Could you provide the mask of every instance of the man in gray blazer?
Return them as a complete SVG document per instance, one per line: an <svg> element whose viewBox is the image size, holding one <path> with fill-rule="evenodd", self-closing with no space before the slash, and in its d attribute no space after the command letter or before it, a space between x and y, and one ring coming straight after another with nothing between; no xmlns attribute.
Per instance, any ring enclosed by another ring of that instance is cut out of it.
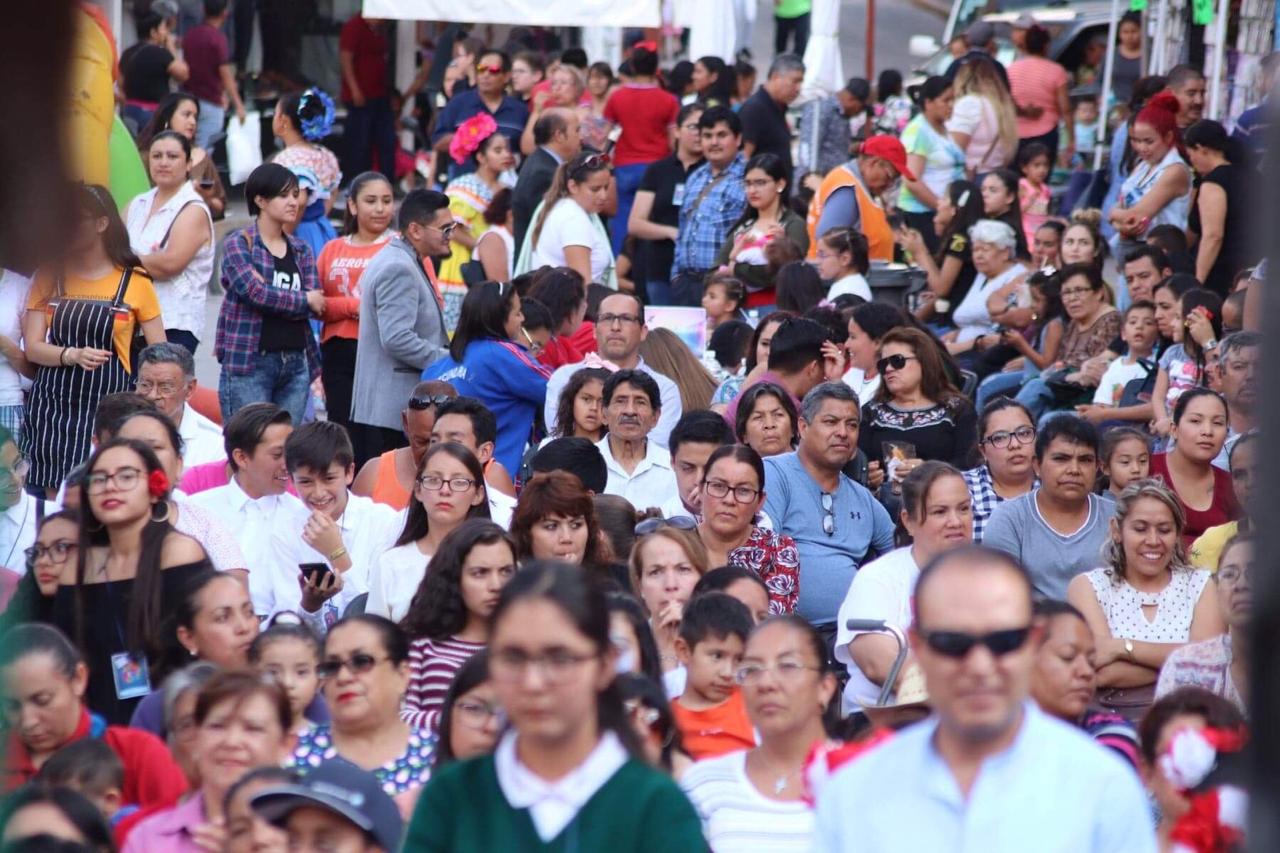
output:
<svg viewBox="0 0 1280 853"><path fill-rule="evenodd" d="M422 263L425 258L449 254L453 222L448 199L443 193L419 189L411 191L400 204L398 236L372 258L361 277L360 325L351 411L353 439L357 467L387 451L408 445L401 426L401 411L426 366L447 355L449 345L443 311Z"/></svg>

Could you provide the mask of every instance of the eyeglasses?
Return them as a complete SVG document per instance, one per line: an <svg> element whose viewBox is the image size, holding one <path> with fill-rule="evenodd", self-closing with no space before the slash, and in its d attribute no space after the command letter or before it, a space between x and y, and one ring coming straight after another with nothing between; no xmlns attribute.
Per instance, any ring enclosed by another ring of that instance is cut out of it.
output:
<svg viewBox="0 0 1280 853"><path fill-rule="evenodd" d="M140 394L146 395L152 393L153 391L163 397L170 397L178 392L179 386L171 382L165 382L157 383L146 380L137 382L136 391Z"/></svg>
<svg viewBox="0 0 1280 853"><path fill-rule="evenodd" d="M927 645L935 652L946 657L958 659L965 658L975 646L981 645L986 647L994 656L999 657L1012 653L1023 646L1027 640L1032 627L1027 627L1009 629L978 635L955 631L942 631L920 632Z"/></svg>
<svg viewBox="0 0 1280 853"><path fill-rule="evenodd" d="M1029 425L1010 431L998 431L984 438L983 442L997 448L1005 448L1015 441L1019 444L1027 444L1034 440L1036 435L1035 429Z"/></svg>
<svg viewBox="0 0 1280 853"><path fill-rule="evenodd" d="M703 490L709 495L718 499L725 499L731 492L736 502L745 504L754 501L760 493L760 490L749 486L741 486L731 487L727 482L707 480L703 484Z"/></svg>
<svg viewBox="0 0 1280 853"><path fill-rule="evenodd" d="M119 491L129 491L136 487L143 473L140 469L133 467L125 467L111 474L99 472L90 473L85 479L88 494L93 495L99 494L105 491L108 484L113 484Z"/></svg>
<svg viewBox="0 0 1280 853"><path fill-rule="evenodd" d="M1215 574L1220 584L1234 585L1242 580L1248 580L1251 576L1251 572L1247 569L1233 566L1229 566L1221 569Z"/></svg>
<svg viewBox="0 0 1280 853"><path fill-rule="evenodd" d="M487 65L477 63L476 68L477 73L488 73L494 75L498 75L504 73L504 69L501 64L491 64Z"/></svg>
<svg viewBox="0 0 1280 853"><path fill-rule="evenodd" d="M643 325L643 318L639 316L631 314L620 314L606 313L597 316L596 324L610 327L616 324L625 326L630 324Z"/></svg>
<svg viewBox="0 0 1280 853"><path fill-rule="evenodd" d="M441 395L417 396L411 397L408 402L408 408L411 410L420 411L425 410L434 406L439 407L449 402L452 398L446 395L440 394Z"/></svg>
<svg viewBox="0 0 1280 853"><path fill-rule="evenodd" d="M387 656L381 658L361 652L353 655L348 660L332 659L326 660L317 665L315 669L318 677L326 680L337 676L345 666L354 675L361 675L369 672L379 663L390 660Z"/></svg>
<svg viewBox="0 0 1280 853"><path fill-rule="evenodd" d="M910 360L919 360L914 356L909 356L902 354L895 354L879 359L876 363L877 372L881 374L886 373L889 369L896 370L902 370Z"/></svg>
<svg viewBox="0 0 1280 853"><path fill-rule="evenodd" d="M496 721L498 728L505 727L507 718L504 710L497 706L477 701L465 700L455 704L453 708L454 714L459 722L468 728L475 730L482 730L492 721Z"/></svg>
<svg viewBox="0 0 1280 853"><path fill-rule="evenodd" d="M20 478L25 476L28 472L30 468L30 464L29 460L19 454L10 466L0 466L0 477L15 477Z"/></svg>
<svg viewBox="0 0 1280 853"><path fill-rule="evenodd" d="M741 685L757 684L766 672L771 672L781 681L793 681L805 671L823 672L820 667L809 666L793 660L782 660L773 665L753 664L742 665L734 674L735 681Z"/></svg>
<svg viewBox="0 0 1280 853"><path fill-rule="evenodd" d="M575 654L566 650L555 650L539 655L530 655L521 650L513 649L504 649L492 655L490 659L490 674L495 680L511 683L520 681L529 669L536 667L547 681L553 683L561 683L571 677L576 669L597 656L586 654Z"/></svg>
<svg viewBox="0 0 1280 853"><path fill-rule="evenodd" d="M828 536L832 536L835 531L834 501L832 493L821 492L821 503L824 514L822 525L823 532Z"/></svg>
<svg viewBox="0 0 1280 853"><path fill-rule="evenodd" d="M450 222L444 226L426 225L422 227L438 230L446 240L450 239L453 232L457 226L457 222Z"/></svg>
<svg viewBox="0 0 1280 853"><path fill-rule="evenodd" d="M643 536L668 527L681 530L692 530L696 528L697 524L696 520L688 516L678 515L666 519L657 517L645 519L635 525L634 532L636 536Z"/></svg>
<svg viewBox="0 0 1280 853"><path fill-rule="evenodd" d="M68 559L71 553L78 548L78 543L72 540L58 540L47 546L38 543L28 548L24 552L29 564L33 565L40 560L47 557L52 564L59 565L64 564Z"/></svg>
<svg viewBox="0 0 1280 853"><path fill-rule="evenodd" d="M1060 297L1063 299L1082 296L1094 292L1093 289L1085 287L1078 287L1076 288L1063 289L1060 293Z"/></svg>
<svg viewBox="0 0 1280 853"><path fill-rule="evenodd" d="M476 485L476 481L465 477L444 478L432 475L417 478L416 483L427 491L441 491L447 482L450 492L465 492Z"/></svg>

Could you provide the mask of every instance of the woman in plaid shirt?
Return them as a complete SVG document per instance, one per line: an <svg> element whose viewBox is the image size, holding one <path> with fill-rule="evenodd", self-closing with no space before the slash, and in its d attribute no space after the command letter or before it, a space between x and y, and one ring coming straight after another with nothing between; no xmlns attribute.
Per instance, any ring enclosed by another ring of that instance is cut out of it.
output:
<svg viewBox="0 0 1280 853"><path fill-rule="evenodd" d="M1035 434L1034 422L1028 410L1021 404L1008 397L999 396L983 407L978 420L979 449L984 461L978 466L963 473L969 489L973 509L974 543L981 543L986 523L998 504L1026 493L1035 486L1036 478L1033 466Z"/></svg>

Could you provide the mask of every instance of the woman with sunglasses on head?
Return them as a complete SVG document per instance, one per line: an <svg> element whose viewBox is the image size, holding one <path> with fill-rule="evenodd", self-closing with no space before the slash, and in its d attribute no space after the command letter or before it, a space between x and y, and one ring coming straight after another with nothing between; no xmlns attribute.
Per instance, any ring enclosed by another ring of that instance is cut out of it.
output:
<svg viewBox="0 0 1280 853"><path fill-rule="evenodd" d="M614 258L609 239L599 216L609 201L611 178L607 159L600 155L583 152L558 167L551 187L535 212L515 270L520 273L546 266L571 268L580 274L585 282L603 284L615 289Z"/></svg>
<svg viewBox="0 0 1280 853"><path fill-rule="evenodd" d="M799 248L802 255L808 251L809 239L806 222L788 206L787 197L790 176L785 173L784 162L774 154L760 152L746 163L743 179L747 203L742 216L730 230L715 258L717 268L726 268L747 286L749 306L770 304L773 300L772 268L764 251L769 242L788 239Z"/></svg>
<svg viewBox="0 0 1280 853"><path fill-rule="evenodd" d="M490 519L490 513L482 467L470 450L454 441L434 444L425 454L417 472L414 491L408 505L404 528L395 545L371 568L366 612L397 621L404 618L414 596L427 572L428 565L447 535L471 518Z"/></svg>
<svg viewBox="0 0 1280 853"><path fill-rule="evenodd" d="M837 678L826 670L826 646L816 631L799 616L779 616L757 626L748 639L735 675L760 742L755 748L697 762L681 777L681 785L701 817L706 840L717 853L763 850L778 851L810 851L815 843L813 808L805 799L805 781L802 775L813 747L827 739L824 717L828 705L837 698Z"/></svg>
<svg viewBox="0 0 1280 853"><path fill-rule="evenodd" d="M690 518L678 516L668 520L653 518L644 520L636 526L637 539L630 558L630 579L632 589L645 607L657 646L666 689L669 696L676 697L683 693L687 676L676 655L675 642L678 637L683 610L691 598L697 582L709 569L706 549L698 535L696 522Z"/></svg>
<svg viewBox="0 0 1280 853"><path fill-rule="evenodd" d="M77 510L63 510L45 515L39 522L35 542L24 552L27 570L17 582L13 595L0 619L0 629L25 622L51 622L54 598L67 564L76 560L78 555L80 516Z"/></svg>
<svg viewBox="0 0 1280 853"><path fill-rule="evenodd" d="M515 545L506 532L490 521L475 519L465 521L444 539L400 624L411 640L409 686L403 703L403 717L416 727L434 731L439 721L443 698L458 668L471 656L484 649L489 633L488 619L503 587L516 571Z"/></svg>
<svg viewBox="0 0 1280 853"><path fill-rule="evenodd" d="M761 457L769 457L789 452L794 449L798 435L798 414L793 401L785 389L772 382L760 381L747 388L740 397L735 419L735 433L739 441L753 450Z"/></svg>
<svg viewBox="0 0 1280 853"><path fill-rule="evenodd" d="M1035 486L1036 478L1033 462L1036 432L1034 420L1025 406L1007 397L1000 396L990 401L982 410L978 419L978 450L983 460L981 464L964 472L971 499L973 518L973 541L981 544L986 522L1000 503L1027 493Z"/></svg>
<svg viewBox="0 0 1280 853"><path fill-rule="evenodd" d="M540 563L523 569L504 590L492 619L489 666L499 702L511 723L493 755L444 767L430 782L419 799L404 846L412 850L610 850L619 853L659 850L697 851L706 849L695 813L672 780L648 764L618 691L604 595L588 576L568 565Z"/></svg>
<svg viewBox="0 0 1280 853"><path fill-rule="evenodd" d="M401 718L400 705L410 680L410 649L408 637L400 627L379 615L362 614L341 618L325 636L322 660L317 669L331 717L330 724L316 726L300 736L286 765L306 770L339 756L374 774L388 795L395 796L422 786L430 775L434 754L434 740L428 731L414 727Z"/></svg>
<svg viewBox="0 0 1280 853"><path fill-rule="evenodd" d="M737 445L717 448L707 459L701 484L702 515L696 530L706 550L710 566L736 566L753 572L767 588L770 614L791 613L795 607L799 591L799 554L794 540L785 534L760 527L755 523L764 505L764 466L760 455L749 446Z"/></svg>
<svg viewBox="0 0 1280 853"><path fill-rule="evenodd" d="M189 166L189 177L196 191L205 202L215 220L220 220L225 216L226 192L216 166L206 150L194 144L199 118L199 101L193 96L185 92L175 92L163 98L147 126L140 131L137 137L138 146L141 151L149 150L151 138L166 130L176 131L192 143Z"/></svg>
<svg viewBox="0 0 1280 853"><path fill-rule="evenodd" d="M441 705L433 769L433 774L446 765L492 753L506 724L506 714L497 703L496 690L489 672L489 655L487 649L482 648L459 666L445 694Z"/></svg>
<svg viewBox="0 0 1280 853"><path fill-rule="evenodd" d="M85 185L76 190L76 219L69 229L65 259L59 267L37 270L30 289L22 328L26 358L37 372L27 399L21 451L30 464L26 484L53 496L70 470L89 456L93 418L99 401L104 395L131 390L131 344L139 328L148 344L165 341L164 321L153 283L129 245L129 234L106 187Z"/></svg>

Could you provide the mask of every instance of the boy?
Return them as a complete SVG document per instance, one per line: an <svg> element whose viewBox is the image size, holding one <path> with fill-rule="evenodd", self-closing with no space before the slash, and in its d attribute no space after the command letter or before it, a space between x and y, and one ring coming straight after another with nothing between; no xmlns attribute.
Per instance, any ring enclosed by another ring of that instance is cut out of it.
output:
<svg viewBox="0 0 1280 853"><path fill-rule="evenodd" d="M36 780L51 787L66 787L79 793L96 806L113 831L119 822L139 809L138 803L125 803L124 788L124 767L120 758L112 748L100 738L85 737L74 741L59 749L49 757L36 776Z"/></svg>
<svg viewBox="0 0 1280 853"><path fill-rule="evenodd" d="M1148 421L1151 417L1150 402L1118 408L1128 382L1149 377L1154 369L1152 355L1159 333L1155 318L1155 305L1149 301L1141 300L1134 303L1126 310L1122 338L1128 348L1127 354L1114 359L1107 368L1100 381L1091 404L1077 406L1077 414L1094 423L1109 421Z"/></svg>
<svg viewBox="0 0 1280 853"><path fill-rule="evenodd" d="M735 682L735 674L743 654L746 639L752 628L751 614L741 602L723 593L713 592L691 599L683 612L679 635L675 642L676 655L688 674L684 691L671 705L687 753L696 761L755 746L756 740L742 695Z"/></svg>

